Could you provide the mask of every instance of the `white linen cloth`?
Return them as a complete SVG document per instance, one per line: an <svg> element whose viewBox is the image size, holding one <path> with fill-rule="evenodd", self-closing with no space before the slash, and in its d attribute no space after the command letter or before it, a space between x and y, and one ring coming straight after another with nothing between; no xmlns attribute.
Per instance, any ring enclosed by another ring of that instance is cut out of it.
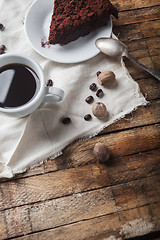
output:
<svg viewBox="0 0 160 240"><path fill-rule="evenodd" d="M54 86L63 89L65 93L63 101L56 103L48 103L42 104L32 115L20 119L10 118L0 114L0 177L4 177L9 178L13 176L17 173L21 173L30 167L34 166L50 157L54 158L59 155L66 146L74 140L79 138L95 136L101 130L115 121L123 117L141 105L145 105L147 102L139 90L138 84L132 79L124 65L122 59L113 59L101 54L87 61L77 64L62 64L50 61L42 57L32 49L26 38L24 31L24 18L29 7L33 0L16 0L12 1L0 0L0 7L1 11L0 18L0 22L4 24L5 30L0 32L0 45L5 44L7 48L6 53L23 53L37 61L43 67L46 77L46 81L53 78ZM93 116L91 121L85 121L83 116L89 113L92 114L92 104L85 103L85 98L91 94L94 98L94 102L99 101L105 103L109 113L107 121L100 120ZM115 72L117 85L111 88L104 88L98 85L96 74L97 71L104 71L109 70ZM94 82L103 90L105 94L103 98L96 97L96 94L89 89L89 85ZM67 125L61 123L61 117L71 117L71 123Z"/></svg>

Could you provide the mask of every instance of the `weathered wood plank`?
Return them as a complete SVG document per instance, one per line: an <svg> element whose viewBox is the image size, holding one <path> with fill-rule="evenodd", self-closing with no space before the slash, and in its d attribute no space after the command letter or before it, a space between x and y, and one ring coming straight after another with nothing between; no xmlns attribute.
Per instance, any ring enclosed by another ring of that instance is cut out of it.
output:
<svg viewBox="0 0 160 240"><path fill-rule="evenodd" d="M154 77L142 68L141 68L129 60L125 59L125 61L126 67L127 67L130 74L133 78L133 79L138 80L138 79L151 78L151 76L154 80L155 79ZM143 57L145 58L136 59L140 62L148 67L153 68L151 69L156 70L153 60L152 61L151 57ZM133 55L134 57L134 54ZM157 81L158 83L158 80Z"/></svg>
<svg viewBox="0 0 160 240"><path fill-rule="evenodd" d="M0 188L2 195L0 199L1 206L0 210L2 210L26 204L30 204L36 202L43 201L54 198L61 197L90 190L99 188L131 181L139 179L144 177L156 175L160 173L160 158L159 154L160 150L154 150L150 152L146 152L139 154L112 159L111 163L105 166L99 163L86 165L86 166L62 170L28 178L20 179L13 181L6 182L1 184ZM90 162L92 160L90 157Z"/></svg>
<svg viewBox="0 0 160 240"><path fill-rule="evenodd" d="M59 240L64 239L64 235L66 240L96 240L102 240L106 239L121 240L125 238L129 238L139 236L155 231L159 230L160 225L156 225L156 222L159 218L158 212L160 212L155 210L160 209L160 205L156 203L156 204L140 207L126 211L120 213L119 215L115 213L116 214L107 215L92 219L83 221L60 227L53 229L40 232L29 235L15 239L20 240L39 240L44 239L53 240ZM154 217L153 216L153 211L155 212Z"/></svg>
<svg viewBox="0 0 160 240"><path fill-rule="evenodd" d="M155 21L154 21L143 23L139 23L121 26L116 26L113 21L113 33L115 33L115 35L119 37L120 40L125 42L130 41L136 40L137 39L142 40L145 38L157 37L159 34L159 20Z"/></svg>
<svg viewBox="0 0 160 240"><path fill-rule="evenodd" d="M119 16L118 20L114 19L113 20L114 26L119 26L131 24L140 23L144 22L143 23L155 20L159 20L160 18L160 13L159 15L160 10L160 6L155 6L147 8L133 10L127 11L119 12ZM152 26L153 25L156 23L152 22Z"/></svg>
<svg viewBox="0 0 160 240"><path fill-rule="evenodd" d="M3 212L0 212L0 239L4 239L7 238L7 231L5 217Z"/></svg>
<svg viewBox="0 0 160 240"><path fill-rule="evenodd" d="M8 237L15 236L19 236L24 234L24 235L30 232L32 232L31 222L29 218L29 213L27 208L22 208L24 209L18 208L13 208L15 209L11 209L11 211L4 212L0 212L0 224L2 224L0 231L2 235L2 238L0 239L8 239Z"/></svg>
<svg viewBox="0 0 160 240"><path fill-rule="evenodd" d="M132 25L121 26L117 26L113 25L113 33L117 36L118 36L121 41L127 42L133 40L131 41L138 39L143 39L143 37L139 24L130 24ZM114 25L114 22L113 23Z"/></svg>
<svg viewBox="0 0 160 240"><path fill-rule="evenodd" d="M160 63L159 65L160 59L160 46L159 42L160 38L158 37L151 37L153 38L149 38L141 40L130 41L126 43L128 47L129 51L132 55L136 59L145 64L148 66L149 66L158 71L159 71L160 67ZM137 66L131 63L127 65L127 66L132 76L133 73L133 78L135 75L135 79L139 74L139 77L149 76L149 74L144 71ZM132 69L130 69L130 66L132 66ZM143 59L142 57L143 55ZM156 58L156 62L155 60ZM137 73L136 71L137 69Z"/></svg>
<svg viewBox="0 0 160 240"><path fill-rule="evenodd" d="M160 157L160 149L156 149L158 150L154 150L147 152L145 152L129 156L127 156L115 159L112 163L110 167L106 168L108 169L108 176L110 180L110 184L113 185L131 181L138 179L144 178L149 176L158 175L159 173L159 169L157 169L159 165Z"/></svg>
<svg viewBox="0 0 160 240"><path fill-rule="evenodd" d="M143 57L158 56L160 55L160 37L151 37L153 38L139 39L132 41L130 41L126 43L129 51L135 58L139 59Z"/></svg>
<svg viewBox="0 0 160 240"><path fill-rule="evenodd" d="M130 209L152 204L159 202L159 176L155 176L147 178L110 187L104 188L83 193L74 194L70 196L33 204L3 211L6 219L7 231L7 236L12 237L29 233L48 229L53 228L67 224L91 219L93 218L115 213L119 216L122 211L127 211ZM155 218L155 223L157 223L157 218ZM0 222L3 221L1 218ZM160 211L158 208L157 211Z"/></svg>
<svg viewBox="0 0 160 240"><path fill-rule="evenodd" d="M156 20L158 21L148 22L150 21L146 22L140 23L140 27L142 31L143 36L146 37L156 36L160 35L160 20Z"/></svg>
<svg viewBox="0 0 160 240"><path fill-rule="evenodd" d="M152 63L153 61L154 68L156 71L160 71L160 55L158 56L152 56Z"/></svg>
<svg viewBox="0 0 160 240"><path fill-rule="evenodd" d="M128 47L128 51L132 54L132 56L138 59L142 58L143 55L143 59L145 57L149 57L149 55L146 42L144 39L137 39L139 40L130 41L126 43L127 47Z"/></svg>
<svg viewBox="0 0 160 240"><path fill-rule="evenodd" d="M143 1L135 0L129 1L131 0L117 0L119 1L115 0L111 0L112 4L117 5L118 3L119 7L119 10L123 11L124 10L134 9L143 8L149 7L157 5L159 5L159 0L147 0Z"/></svg>
<svg viewBox="0 0 160 240"><path fill-rule="evenodd" d="M142 93L151 104L150 106L152 105L152 100L154 100L160 98L160 90L159 92L160 86L160 82L155 78L150 78L143 80L139 80L138 82L140 89ZM153 106L154 104L155 103L156 105L156 102L154 102L153 101ZM155 112L154 114L156 115L157 113ZM148 109L149 111L151 110L149 109Z"/></svg>
<svg viewBox="0 0 160 240"><path fill-rule="evenodd" d="M160 37L154 37L152 38L146 39L146 44L149 51L150 56L160 56Z"/></svg>
<svg viewBox="0 0 160 240"><path fill-rule="evenodd" d="M112 124L103 130L102 133L105 133L119 130L124 129L126 129L139 126L143 126L149 124L157 123L160 122L160 110L159 112L160 106L160 101L158 100L157 100L145 106L141 106L137 111L132 112L132 113L125 116L125 118L121 119L118 121ZM146 95L145 90L144 88L143 91L144 95Z"/></svg>
<svg viewBox="0 0 160 240"><path fill-rule="evenodd" d="M83 159L88 156L87 155L86 153L92 149L93 149L94 144L99 141L105 143L109 148L113 157L117 157L136 153L143 151L159 148L160 146L160 141L159 136L160 132L159 125L156 124L152 126L147 126L138 128L130 129L130 130L113 133L108 134L97 137L99 138L94 138L86 140L85 145L83 142L79 142L75 143L68 148L67 147L64 151L65 157L70 156L71 161L77 161L82 158Z"/></svg>
<svg viewBox="0 0 160 240"><path fill-rule="evenodd" d="M150 203L158 202L160 198L160 177L158 176L154 178L153 179L153 183L150 182L150 178L148 178L141 180L135 181L125 184L118 185L113 187L112 190L113 194L116 204L117 208L123 210L121 209L126 210L132 208L144 205ZM143 193L143 194L141 193L142 191ZM156 179L157 177L157 181ZM144 183L145 181L145 185Z"/></svg>

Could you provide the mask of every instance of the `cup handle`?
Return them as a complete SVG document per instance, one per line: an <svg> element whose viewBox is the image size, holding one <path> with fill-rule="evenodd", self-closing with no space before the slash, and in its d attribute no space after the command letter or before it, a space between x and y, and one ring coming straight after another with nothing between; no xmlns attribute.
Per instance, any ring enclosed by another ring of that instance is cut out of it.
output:
<svg viewBox="0 0 160 240"><path fill-rule="evenodd" d="M43 102L58 102L62 100L64 96L64 91L58 88L50 86L45 86L46 88L46 93L44 97Z"/></svg>

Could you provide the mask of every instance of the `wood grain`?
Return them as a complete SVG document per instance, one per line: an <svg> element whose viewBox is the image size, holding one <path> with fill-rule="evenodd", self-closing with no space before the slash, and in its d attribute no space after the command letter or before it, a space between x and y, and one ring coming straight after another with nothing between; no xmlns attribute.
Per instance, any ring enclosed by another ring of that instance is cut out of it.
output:
<svg viewBox="0 0 160 240"><path fill-rule="evenodd" d="M159 0L147 0L143 1L135 0L129 1L131 0L122 0L116 1L118 0L112 0L112 2L111 0L112 4L120 6L118 7L119 11L121 11L134 9L143 8L141 9L148 7L155 6L159 5Z"/></svg>
<svg viewBox="0 0 160 240"><path fill-rule="evenodd" d="M74 223L99 217L115 213L119 214L124 211L142 206L147 206L151 204L159 203L159 176L153 176L146 178L116 185L116 186L107 187L82 193L72 194L74 195L49 200L42 202L22 206L11 209L4 210L3 213L6 219L7 231L8 237L12 237L16 235L26 234L31 232L35 232Z"/></svg>
<svg viewBox="0 0 160 240"><path fill-rule="evenodd" d="M159 218L158 212L155 210L159 209L159 203L155 204L149 205L128 210L129 211L124 211L119 214L114 213L110 215L101 216L101 217L83 221L48 230L42 231L37 233L15 239L20 240L37 240L46 239L53 240L51 239L58 240L63 239L65 235L65 240L71 240L69 239L78 240L76 239L82 240L84 239L89 240L103 240L108 238L113 239L121 240L125 238L135 237L137 235L143 235L147 233L148 227L152 233L152 231L155 231L160 228L153 222L154 218ZM155 211L155 214L153 218L152 214Z"/></svg>
<svg viewBox="0 0 160 240"><path fill-rule="evenodd" d="M155 56L160 55L160 44L159 37L153 37L149 39L146 39L146 43L150 56Z"/></svg>
<svg viewBox="0 0 160 240"><path fill-rule="evenodd" d="M160 109L160 82L128 60L124 59L127 68L139 86L141 91L149 102L146 106L142 106L102 131L96 137L79 142L74 142L64 149L63 155L53 160L49 160L43 164L30 170L23 174L19 174L12 179L0 179L0 239L39 240L46 239L53 240L122 240L153 233L160 231ZM112 0L112 3L119 7L119 20L113 18L113 31L128 47L129 51L134 57L147 66L159 71L160 67L160 5L159 0L147 0L143 1L135 0L118 0L120 1ZM93 153L93 147L98 141L106 143L111 153L111 158L105 165L98 162Z"/></svg>
<svg viewBox="0 0 160 240"><path fill-rule="evenodd" d="M160 16L159 12L160 10L160 6L153 6L155 7L150 7L142 9L138 9L132 10L125 12L119 12L119 16L118 20L114 19L113 18L114 26L121 26L131 24L140 23L140 25L141 27L141 24L146 24L150 21L157 20L159 20L159 16Z"/></svg>
<svg viewBox="0 0 160 240"><path fill-rule="evenodd" d="M159 164L160 166L160 161L159 150L154 150L152 151L146 152L139 154L117 158L116 158L106 165L101 164L97 163L93 164L89 164L85 166L81 166L76 168L66 169L60 171L56 171L54 174L51 172L37 176L33 176L28 178L20 179L13 182L7 182L2 185L0 189L2 195L0 199L0 210L3 210L32 203L44 201L55 198L58 198L71 195L76 193L80 193L91 190L109 186L122 183L126 183L135 180L150 176L157 175L160 173ZM151 164L151 159L152 161L152 167Z"/></svg>

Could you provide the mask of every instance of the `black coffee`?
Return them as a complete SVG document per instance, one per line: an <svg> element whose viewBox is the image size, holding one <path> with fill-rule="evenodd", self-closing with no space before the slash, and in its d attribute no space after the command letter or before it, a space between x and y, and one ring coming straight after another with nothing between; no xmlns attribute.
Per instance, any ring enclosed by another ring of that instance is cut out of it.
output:
<svg viewBox="0 0 160 240"><path fill-rule="evenodd" d="M38 77L34 71L32 69L25 65L21 64L9 64L0 68L0 107L4 108L17 107L25 104L31 100L35 95L39 87L39 81Z"/></svg>

